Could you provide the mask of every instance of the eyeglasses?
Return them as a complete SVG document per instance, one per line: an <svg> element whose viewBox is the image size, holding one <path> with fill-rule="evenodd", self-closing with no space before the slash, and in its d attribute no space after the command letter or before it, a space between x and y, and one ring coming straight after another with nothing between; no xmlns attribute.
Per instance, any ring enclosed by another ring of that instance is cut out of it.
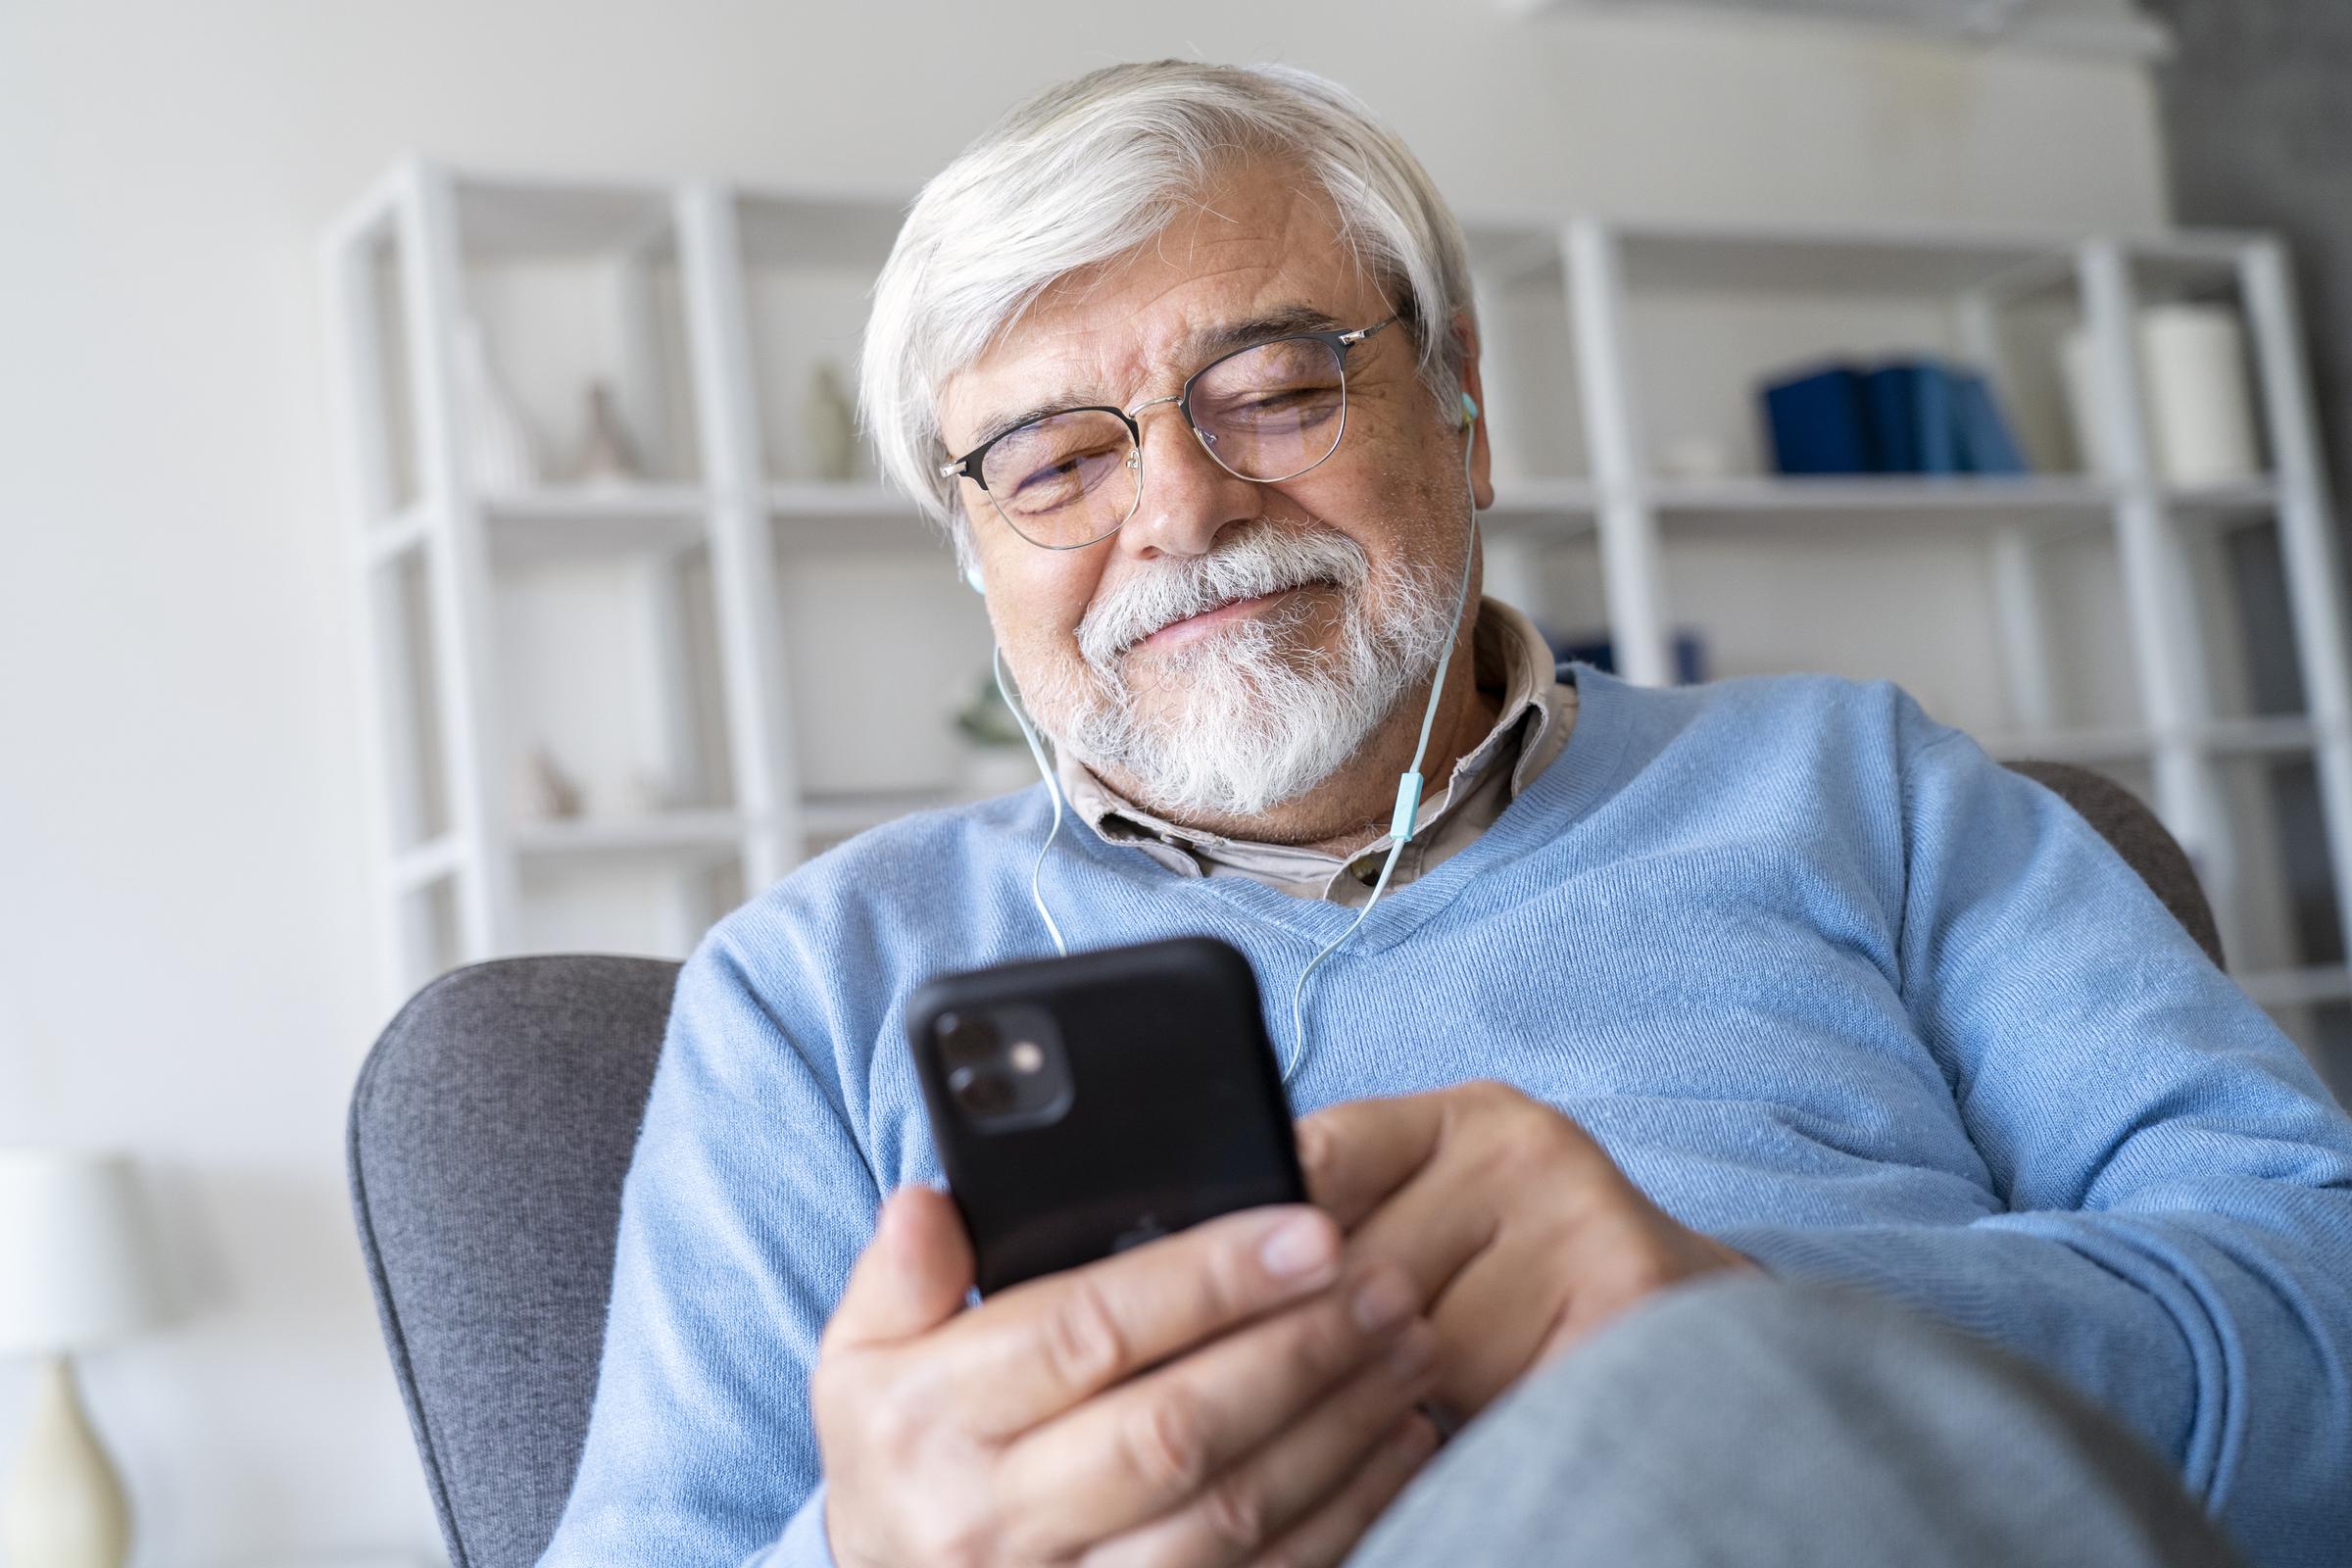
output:
<svg viewBox="0 0 2352 1568"><path fill-rule="evenodd" d="M1282 336L1229 353L1194 372L1177 395L1147 400L1130 408L1081 407L1044 415L1007 429L939 468L942 477L968 477L986 492L1003 518L1022 538L1045 549L1069 550L1095 543L1121 527L1140 507L1143 481L1140 426L1135 416L1160 404L1175 403L1205 452L1226 470L1245 480L1267 484L1297 477L1323 463L1338 447L1347 419L1347 353L1399 318L1396 315L1365 328Z"/></svg>

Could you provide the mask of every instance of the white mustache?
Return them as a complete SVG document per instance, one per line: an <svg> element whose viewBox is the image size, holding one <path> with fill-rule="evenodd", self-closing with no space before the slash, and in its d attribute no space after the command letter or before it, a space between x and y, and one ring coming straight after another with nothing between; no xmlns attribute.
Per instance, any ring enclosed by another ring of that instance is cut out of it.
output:
<svg viewBox="0 0 2352 1568"><path fill-rule="evenodd" d="M1318 582L1330 582L1346 590L1360 590L1370 575L1370 563L1356 542L1332 530L1294 531L1261 525L1250 529L1208 555L1179 559L1120 585L1091 605L1077 628L1078 648L1088 663L1106 675L1117 657L1163 627L1228 604Z"/></svg>

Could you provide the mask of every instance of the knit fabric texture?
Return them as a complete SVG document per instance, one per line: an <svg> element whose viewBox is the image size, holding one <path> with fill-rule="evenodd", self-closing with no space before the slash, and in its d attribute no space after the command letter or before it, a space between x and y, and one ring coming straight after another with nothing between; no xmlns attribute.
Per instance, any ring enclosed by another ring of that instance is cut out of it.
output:
<svg viewBox="0 0 2352 1568"><path fill-rule="evenodd" d="M2132 869L2057 795L2002 767L1889 684L1792 675L1646 690L1580 665L1581 713L1566 750L1473 845L1384 900L1311 982L1293 1109L1499 1078L1575 1118L1664 1211L1789 1277L1866 1288L2025 1355L2110 1411L2168 1461L2257 1565L2342 1562L2352 1528L2352 1125L2290 1042L2210 960ZM941 1178L903 1030L904 1001L930 975L1051 953L1027 884L1051 811L1044 788L890 823L810 861L714 926L684 967L623 1199L607 1338L581 1468L544 1565L826 1563L822 1476L806 1394L820 1333L888 1190ZM1044 863L1043 893L1075 949L1206 933L1239 947L1258 974L1269 1032L1287 1054L1295 977L1356 914L1241 878L1188 879L1067 826Z"/></svg>

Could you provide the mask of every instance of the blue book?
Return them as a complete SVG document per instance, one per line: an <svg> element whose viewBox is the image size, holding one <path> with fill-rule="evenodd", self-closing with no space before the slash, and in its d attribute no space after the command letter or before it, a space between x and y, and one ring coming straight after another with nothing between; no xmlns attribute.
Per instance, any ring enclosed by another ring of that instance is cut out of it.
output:
<svg viewBox="0 0 2352 1568"><path fill-rule="evenodd" d="M1871 470L1871 455L1860 374L1849 366L1832 365L1809 373L1764 386L1762 395L1777 471L1786 474L1862 473Z"/></svg>
<svg viewBox="0 0 2352 1568"><path fill-rule="evenodd" d="M1983 474L2015 475L2029 472L2029 465L1989 384L1982 374L1959 370L1953 376L1955 416L1962 471Z"/></svg>
<svg viewBox="0 0 2352 1568"><path fill-rule="evenodd" d="M1868 407L1868 444L1871 456L1869 471L1881 473L1908 473L1918 471L1921 459L1921 367L1908 362L1894 362L1870 371L1863 377Z"/></svg>
<svg viewBox="0 0 2352 1568"><path fill-rule="evenodd" d="M1912 367L1916 375L1914 408L1916 442L1913 472L1948 476L1961 471L1959 433L1953 374L1947 366L1925 358Z"/></svg>
<svg viewBox="0 0 2352 1568"><path fill-rule="evenodd" d="M1583 662L1606 673L1617 673L1613 640L1604 636L1591 637L1581 640L1545 632L1545 639L1562 665L1571 661ZM1677 684L1686 685L1698 684L1706 679L1705 642L1697 631L1681 631L1673 634L1672 649Z"/></svg>

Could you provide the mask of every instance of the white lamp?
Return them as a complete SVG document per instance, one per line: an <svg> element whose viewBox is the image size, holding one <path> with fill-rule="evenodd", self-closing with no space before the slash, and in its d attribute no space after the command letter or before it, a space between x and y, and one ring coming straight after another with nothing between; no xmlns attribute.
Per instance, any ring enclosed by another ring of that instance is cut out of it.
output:
<svg viewBox="0 0 2352 1568"><path fill-rule="evenodd" d="M120 1568L128 1552L131 1520L122 1485L77 1397L69 1353L127 1337L161 1319L165 1310L148 1228L127 1159L52 1150L0 1149L0 1356L30 1353L41 1357L32 1388L30 1418L21 1456L0 1497L0 1559L23 1568Z"/></svg>

